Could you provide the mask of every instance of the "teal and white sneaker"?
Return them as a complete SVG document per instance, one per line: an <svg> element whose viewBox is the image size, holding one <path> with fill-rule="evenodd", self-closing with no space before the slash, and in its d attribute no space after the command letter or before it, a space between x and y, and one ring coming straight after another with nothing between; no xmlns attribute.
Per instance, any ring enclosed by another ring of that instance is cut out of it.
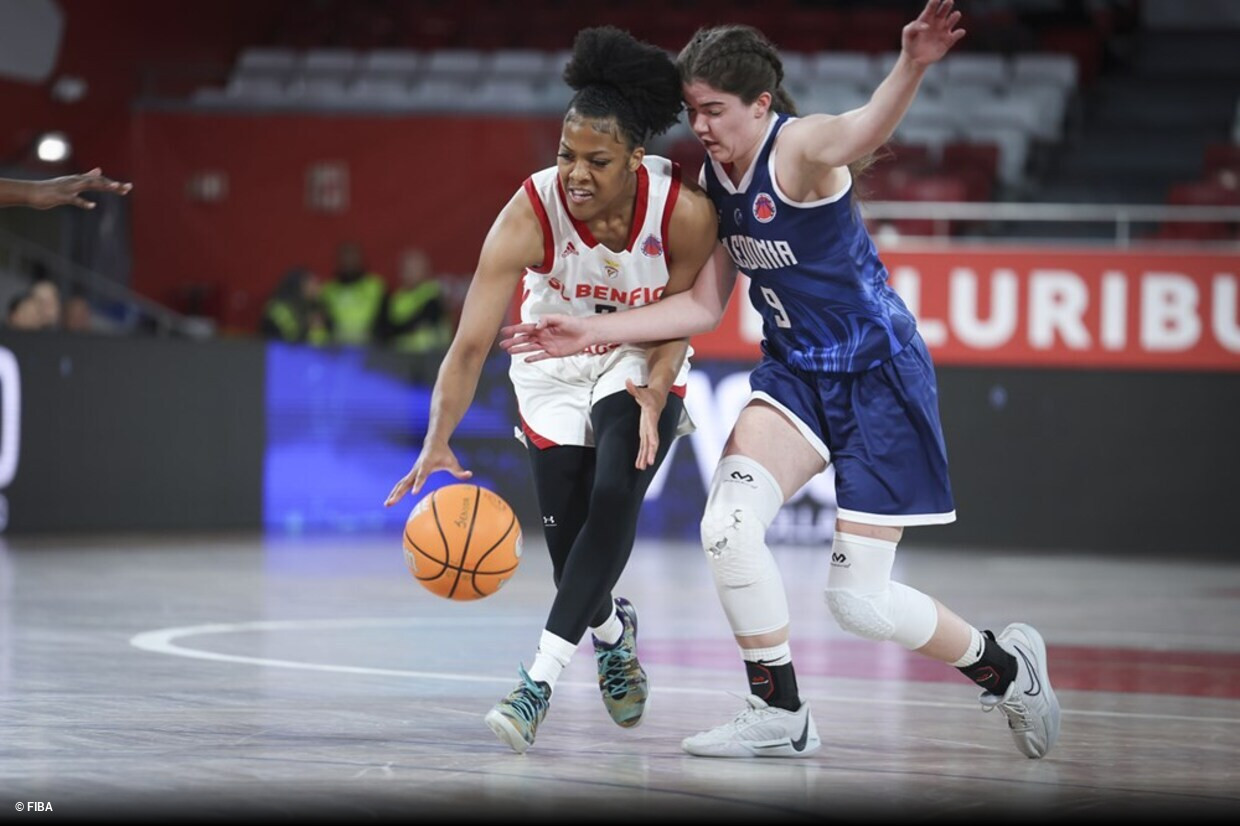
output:
<svg viewBox="0 0 1240 826"><path fill-rule="evenodd" d="M613 645L608 645L593 637L593 641L603 702L610 716L617 725L628 728L637 726L641 721L649 694L647 677L638 660L636 647L637 619L636 611L630 602L623 598L616 598L615 602L624 630L620 639Z"/></svg>
<svg viewBox="0 0 1240 826"><path fill-rule="evenodd" d="M534 742L538 725L544 718L548 710L551 690L547 682L534 682L522 665L518 670L522 682L486 714L485 721L498 738L508 744L516 753L524 753Z"/></svg>
<svg viewBox="0 0 1240 826"><path fill-rule="evenodd" d="M730 722L682 740L682 749L695 756L740 758L751 757L805 757L817 750L821 743L806 702L795 712L769 706L763 699L751 694L746 697L747 707Z"/></svg>
<svg viewBox="0 0 1240 826"><path fill-rule="evenodd" d="M979 697L984 711L1002 710L1018 749L1029 758L1040 758L1046 755L1057 741L1060 728L1060 707L1051 685L1046 665L1047 657L1044 640L1036 630L1027 624L1013 623L999 633L995 640L1017 659L1017 675L1003 695L984 692Z"/></svg>

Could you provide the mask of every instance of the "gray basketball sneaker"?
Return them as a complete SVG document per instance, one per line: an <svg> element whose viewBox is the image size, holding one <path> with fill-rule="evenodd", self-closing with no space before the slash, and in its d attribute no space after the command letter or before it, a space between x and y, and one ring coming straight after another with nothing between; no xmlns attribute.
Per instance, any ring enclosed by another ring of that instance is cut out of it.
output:
<svg viewBox="0 0 1240 826"><path fill-rule="evenodd" d="M645 672L638 660L636 648L637 618L636 611L627 599L615 598L615 604L624 629L620 640L613 645L608 645L593 637L600 689L606 709L615 723L623 727L636 727L641 721L649 694L648 680Z"/></svg>
<svg viewBox="0 0 1240 826"><path fill-rule="evenodd" d="M524 668L519 666L521 683L501 701L492 708L483 719L500 740L505 742L518 753L524 753L534 742L538 725L544 718L548 710L551 690L547 682L534 682Z"/></svg>
<svg viewBox="0 0 1240 826"><path fill-rule="evenodd" d="M747 707L731 721L708 731L691 736L682 741L682 748L689 754L706 757L805 757L818 749L821 743L806 701L795 713L769 705L755 694L746 696Z"/></svg>
<svg viewBox="0 0 1240 826"><path fill-rule="evenodd" d="M1044 640L1036 630L1027 624L1013 622L997 635L996 642L1017 659L1017 676L1002 696L984 691L979 698L985 712L998 708L1003 711L1018 749L1029 758L1041 758L1049 752L1058 738L1060 726L1060 707L1050 683L1046 662L1047 657Z"/></svg>

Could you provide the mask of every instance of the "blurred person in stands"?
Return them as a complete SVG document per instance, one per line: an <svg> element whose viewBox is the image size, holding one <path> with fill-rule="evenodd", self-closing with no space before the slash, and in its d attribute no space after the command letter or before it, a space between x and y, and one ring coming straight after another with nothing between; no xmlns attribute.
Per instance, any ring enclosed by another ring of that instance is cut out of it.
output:
<svg viewBox="0 0 1240 826"><path fill-rule="evenodd" d="M348 240L338 245L334 275L322 287L322 300L331 321L334 343L348 345L369 345L374 341L381 310L388 287L383 277L368 269L360 244Z"/></svg>
<svg viewBox="0 0 1240 826"><path fill-rule="evenodd" d="M63 307L60 288L50 277L41 274L36 277L31 286L30 291L37 303L40 312L43 329L59 329L62 324L62 317Z"/></svg>
<svg viewBox="0 0 1240 826"><path fill-rule="evenodd" d="M334 340L331 319L322 300L322 284L317 274L305 267L295 267L286 272L265 305L260 323L260 332L264 337L292 343L301 343L319 346L331 344Z"/></svg>
<svg viewBox="0 0 1240 826"><path fill-rule="evenodd" d="M122 195L128 194L132 188L132 183L114 181L103 176L100 168L95 168L85 174L64 176L51 179L32 181L0 178L0 206L25 206L43 210L62 205L71 205L86 209L95 209L96 203L81 196L85 192L101 192Z"/></svg>
<svg viewBox="0 0 1240 826"><path fill-rule="evenodd" d="M79 333L86 333L103 332L106 328L98 322L93 309L85 293L78 289L72 289L65 301L63 311L63 329L68 332Z"/></svg>
<svg viewBox="0 0 1240 826"><path fill-rule="evenodd" d="M378 337L387 346L399 352L412 353L440 352L446 350L452 340L453 326L443 287L433 270L430 257L422 249L409 249L401 255L398 285L385 297L378 324Z"/></svg>
<svg viewBox="0 0 1240 826"><path fill-rule="evenodd" d="M677 69L665 51L611 26L579 31L563 78L575 92L563 120L556 164L529 176L500 212L485 239L457 329L434 386L427 434L413 468L392 488L386 506L420 490L432 473L443 470L462 480L470 478L448 443L473 399L482 368L520 285L522 319L535 322L547 312L626 315L635 307L688 288L716 245L714 209L698 186L680 181L678 167L668 159L646 154L646 142L675 125L683 106ZM679 338L648 347L604 345L566 361L545 366L512 359L509 374L517 396L521 438L528 447L556 591L530 670L520 667L518 686L486 714L486 724L519 754L532 745L560 677L587 630L591 630L602 701L616 725L632 728L642 720L649 689L636 649L637 613L629 601L612 593L631 555L643 496L675 437L693 430L681 400L689 369L688 341Z"/></svg>
<svg viewBox="0 0 1240 826"><path fill-rule="evenodd" d="M706 332L718 325L740 269L750 277L749 298L763 318L762 360L750 375L752 394L731 431L711 485L701 526L703 547L749 678L747 706L733 721L683 740L689 754L719 757L805 756L820 745L812 719L798 692L789 641L790 614L780 572L764 534L784 502L833 463L838 509L824 598L840 628L867 640L889 641L955 668L983 689L979 697L983 710L1001 709L1018 750L1030 758L1044 757L1059 737L1060 710L1049 681L1044 640L1029 624L1012 623L997 635L975 628L932 597L891 579L897 546L906 526L952 523L955 511L939 417L934 367L909 310L893 289L852 197L854 178L849 166L862 162L888 140L913 100L926 70L965 36L950 0L930 0L917 18L903 28L900 57L865 105L841 115L798 115L782 84L782 59L764 35L747 25L701 29L677 57L691 126L706 150L702 181L719 212L722 246L690 290L633 312L589 318L559 315L505 329L504 348L533 360L570 355L599 342L643 342Z"/></svg>
<svg viewBox="0 0 1240 826"><path fill-rule="evenodd" d="M42 330L47 329L44 319L44 312L37 297L29 290L25 290L12 298L7 309L6 326L11 329L24 330Z"/></svg>

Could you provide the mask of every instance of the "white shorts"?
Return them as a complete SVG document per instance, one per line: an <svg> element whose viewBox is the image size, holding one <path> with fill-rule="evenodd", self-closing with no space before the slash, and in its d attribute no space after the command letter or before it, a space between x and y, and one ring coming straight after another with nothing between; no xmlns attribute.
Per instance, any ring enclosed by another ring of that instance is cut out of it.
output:
<svg viewBox="0 0 1240 826"><path fill-rule="evenodd" d="M529 363L519 356L513 358L508 372L516 394L521 423L515 430L515 437L540 449L560 445L594 447L594 435L590 415L593 405L601 399L618 392L626 393L626 378L640 386L648 382L647 350L631 345L622 345L602 355L578 355ZM682 365L671 392L683 396L690 367L689 352ZM685 410L678 425L676 436L685 435L694 430L694 424Z"/></svg>

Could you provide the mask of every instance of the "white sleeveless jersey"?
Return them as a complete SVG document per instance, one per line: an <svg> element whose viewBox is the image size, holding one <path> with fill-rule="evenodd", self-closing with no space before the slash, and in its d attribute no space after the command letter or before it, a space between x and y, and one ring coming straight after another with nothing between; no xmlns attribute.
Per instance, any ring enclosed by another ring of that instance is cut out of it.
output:
<svg viewBox="0 0 1240 826"><path fill-rule="evenodd" d="M571 217L555 166L531 175L523 185L543 229L544 258L540 266L525 270L520 311L522 322L535 322L548 313L587 316L602 312L620 312L659 300L668 281L667 230L680 187L678 165L663 157L646 156L637 172L637 186L632 227L626 248L617 252L597 242L587 226ZM594 444L589 410L597 400L616 392L625 392L625 378L644 385L648 378L645 346L605 344L573 356L528 363L520 355L513 358L509 372L515 388L522 422L517 435L539 447ZM683 397L692 349L688 351L672 391ZM678 435L692 431L693 425L685 414Z"/></svg>

